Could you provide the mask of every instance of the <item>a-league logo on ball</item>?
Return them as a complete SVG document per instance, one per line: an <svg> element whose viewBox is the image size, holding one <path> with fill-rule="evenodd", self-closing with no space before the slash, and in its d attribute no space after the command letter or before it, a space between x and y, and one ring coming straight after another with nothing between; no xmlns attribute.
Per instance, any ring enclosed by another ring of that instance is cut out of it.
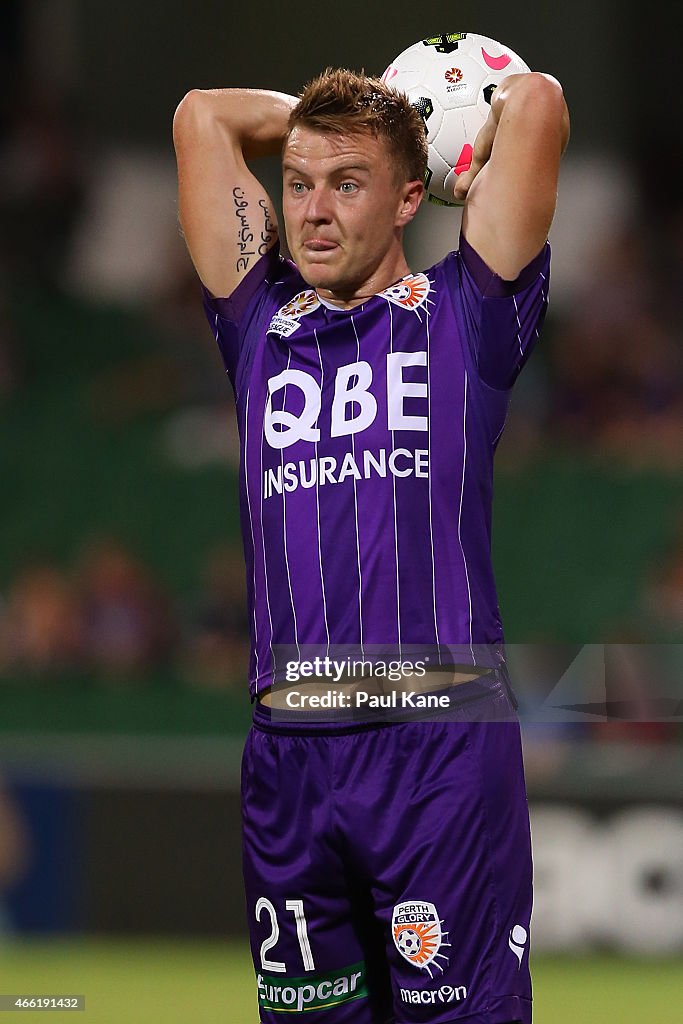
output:
<svg viewBox="0 0 683 1024"><path fill-rule="evenodd" d="M442 930L443 921L439 917L436 907L433 903L416 901L407 901L394 906L392 918L392 932L395 946L404 958L415 967L425 970L433 978L432 966L442 972L449 959L440 949L449 947L448 932Z"/></svg>

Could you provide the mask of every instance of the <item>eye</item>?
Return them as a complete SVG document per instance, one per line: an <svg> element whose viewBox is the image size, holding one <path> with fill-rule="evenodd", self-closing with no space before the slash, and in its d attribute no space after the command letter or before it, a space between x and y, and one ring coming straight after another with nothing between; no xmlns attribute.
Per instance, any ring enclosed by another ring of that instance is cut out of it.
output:
<svg viewBox="0 0 683 1024"><path fill-rule="evenodd" d="M290 187L294 194L300 195L304 193L306 189L306 187L303 182L295 181L291 183Z"/></svg>
<svg viewBox="0 0 683 1024"><path fill-rule="evenodd" d="M351 194L357 190L358 186L353 182L347 181L340 184L340 191L345 194Z"/></svg>

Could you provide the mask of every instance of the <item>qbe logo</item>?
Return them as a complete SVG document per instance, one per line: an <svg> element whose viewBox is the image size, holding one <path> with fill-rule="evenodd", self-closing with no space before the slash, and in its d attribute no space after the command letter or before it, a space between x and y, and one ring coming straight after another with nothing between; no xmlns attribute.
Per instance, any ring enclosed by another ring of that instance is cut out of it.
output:
<svg viewBox="0 0 683 1024"><path fill-rule="evenodd" d="M297 368L287 368L267 380L268 392L264 422L264 436L269 446L280 451L300 441L319 442L321 438L320 416L322 411L323 389L314 375ZM428 363L426 349L413 352L393 352L387 354L385 380L386 420L388 431L405 430L428 432ZM331 408L325 410L324 436L337 437L357 434L364 431L373 424L378 414L378 400L373 391L373 366L366 359L338 366L335 375ZM411 302L411 290L407 285L395 286L396 302ZM413 367L424 367L421 381L406 379L404 372L410 376ZM421 415L407 411L409 402L413 407L417 406Z"/></svg>
<svg viewBox="0 0 683 1024"><path fill-rule="evenodd" d="M418 989L400 989L400 995L403 1002L415 1005L435 1005L441 1003L445 1004L464 1001L467 997L467 990L465 986L442 985L438 990Z"/></svg>

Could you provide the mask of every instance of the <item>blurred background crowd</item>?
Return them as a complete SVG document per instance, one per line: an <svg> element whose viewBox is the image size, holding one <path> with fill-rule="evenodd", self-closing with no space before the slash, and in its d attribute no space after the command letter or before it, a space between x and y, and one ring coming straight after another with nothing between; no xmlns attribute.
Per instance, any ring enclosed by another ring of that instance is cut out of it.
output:
<svg viewBox="0 0 683 1024"><path fill-rule="evenodd" d="M79 680L114 685L180 677L186 684L226 689L245 678L248 659L248 626L241 551L227 545L210 549L196 596L184 604L155 581L148 567L122 544L101 538L84 551L76 567L65 570L51 561L38 561L25 565L9 584L0 621L0 671L5 678L60 681L71 684Z"/></svg>

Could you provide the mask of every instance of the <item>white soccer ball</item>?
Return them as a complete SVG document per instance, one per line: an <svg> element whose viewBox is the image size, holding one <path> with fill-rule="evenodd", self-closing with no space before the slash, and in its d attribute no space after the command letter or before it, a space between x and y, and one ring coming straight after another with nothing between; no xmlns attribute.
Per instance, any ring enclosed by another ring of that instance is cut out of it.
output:
<svg viewBox="0 0 683 1024"><path fill-rule="evenodd" d="M396 944L400 952L409 957L413 957L419 952L421 945L421 941L417 933L411 929L404 929L398 936Z"/></svg>
<svg viewBox="0 0 683 1024"><path fill-rule="evenodd" d="M381 79L389 86L405 93L424 119L428 145L428 168L425 185L429 200L444 205L457 205L453 191L457 175L470 168L475 137L488 117L493 89L509 75L531 71L522 59L508 47L490 38L472 33L448 33L423 40L407 48L389 65Z"/></svg>

